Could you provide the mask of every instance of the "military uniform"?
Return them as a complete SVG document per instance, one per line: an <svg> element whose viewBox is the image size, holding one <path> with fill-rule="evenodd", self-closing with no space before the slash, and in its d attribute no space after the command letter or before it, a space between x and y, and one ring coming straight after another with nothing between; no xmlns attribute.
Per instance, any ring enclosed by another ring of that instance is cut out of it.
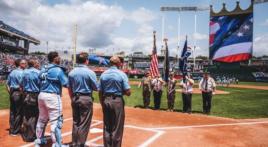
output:
<svg viewBox="0 0 268 147"><path fill-rule="evenodd" d="M130 85L128 84L128 80L127 75L118 69L114 66L112 66L101 75L100 80L100 89L99 89L103 96L103 102L101 102L103 106L104 124L104 146L107 147L120 147L122 142L123 133L125 116L125 112L124 107L125 103L123 97L124 91L130 89Z"/></svg>
<svg viewBox="0 0 268 147"><path fill-rule="evenodd" d="M36 134L37 138L35 141L36 146L43 145L41 144L46 144L46 141L43 135L44 135L45 128L48 121L50 121L51 135L53 146L62 146L61 129L63 124L62 107L61 92L62 94L62 86L68 87L68 79L64 72L63 72L62 68L55 64L49 64L48 66L42 69L39 76L41 80L40 93L38 97L39 116L36 129Z"/></svg>
<svg viewBox="0 0 268 147"><path fill-rule="evenodd" d="M169 110L173 110L174 106L175 96L176 90L175 92L176 84L176 80L174 79L169 79L168 84L168 93L167 97L168 101L168 108Z"/></svg>
<svg viewBox="0 0 268 147"><path fill-rule="evenodd" d="M152 80L153 89L154 101L154 107L156 110L160 109L161 102L162 92L164 81L160 78L156 78Z"/></svg>
<svg viewBox="0 0 268 147"><path fill-rule="evenodd" d="M9 134L14 135L18 134L20 131L22 122L23 114L23 102L24 100L21 89L20 90L20 85L22 81L23 69L19 68L13 70L9 75L6 83L10 90L10 116L9 120L10 126Z"/></svg>
<svg viewBox="0 0 268 147"><path fill-rule="evenodd" d="M80 146L84 146L88 135L92 118L93 112L93 98L92 96L93 90L97 90L98 86L97 85L97 79L96 74L85 65L77 65L69 74L69 90L70 88L72 94L72 98L73 120L72 141L72 146L76 147Z"/></svg>
<svg viewBox="0 0 268 147"><path fill-rule="evenodd" d="M211 106L212 98L213 93L216 87L216 84L213 78L209 77L207 78L209 79L203 78L202 78L199 84L199 88L202 92L203 104L203 112L207 114L209 114L211 110Z"/></svg>
<svg viewBox="0 0 268 147"><path fill-rule="evenodd" d="M194 82L191 78L191 82L192 82L191 84L189 80L184 81L183 79L180 84L182 88L182 97L183 107L182 112L184 112L191 113L192 111L192 98L193 86Z"/></svg>
<svg viewBox="0 0 268 147"><path fill-rule="evenodd" d="M24 103L24 108L23 106L24 111L23 120L22 126L21 133L23 140L27 142L31 142L35 140L36 138L36 126L38 118L39 113L38 106L38 98L40 82L39 77L38 77L40 72L39 70L32 67L31 68L24 70L22 81L22 86L25 98Z"/></svg>
<svg viewBox="0 0 268 147"><path fill-rule="evenodd" d="M149 77L144 77L141 82L142 88L143 101L145 109L146 107L147 109L150 104L151 88L151 78Z"/></svg>

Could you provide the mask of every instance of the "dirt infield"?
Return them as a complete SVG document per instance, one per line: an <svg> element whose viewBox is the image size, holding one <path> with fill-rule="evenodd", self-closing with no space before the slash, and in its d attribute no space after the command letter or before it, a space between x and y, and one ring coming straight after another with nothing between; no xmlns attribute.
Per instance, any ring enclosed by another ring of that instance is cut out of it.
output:
<svg viewBox="0 0 268 147"><path fill-rule="evenodd" d="M216 117L197 114L187 114L175 112L168 112L126 107L126 121L123 142L123 146L160 146L158 147L167 146L183 146L187 147L192 146L242 146L252 146L250 147L268 146L268 142L267 138L268 134L268 119L254 119L240 120ZM8 135L8 111L3 109L0 113L1 120L0 123L0 138L1 146L5 147L18 146L28 147L29 146L33 146L33 143L27 143L23 142L20 136L13 137ZM89 134L87 144L91 146L102 146L103 143L102 138L102 111L99 104L94 104L94 110L93 121L91 125L91 133ZM71 143L72 115L72 111L70 105L70 100L65 89L64 91L63 101L64 123L62 133L64 143ZM49 124L45 134L49 135Z"/></svg>
<svg viewBox="0 0 268 147"><path fill-rule="evenodd" d="M232 84L228 87L239 88L251 89L264 90L268 90L268 86L262 86L248 85L234 85Z"/></svg>

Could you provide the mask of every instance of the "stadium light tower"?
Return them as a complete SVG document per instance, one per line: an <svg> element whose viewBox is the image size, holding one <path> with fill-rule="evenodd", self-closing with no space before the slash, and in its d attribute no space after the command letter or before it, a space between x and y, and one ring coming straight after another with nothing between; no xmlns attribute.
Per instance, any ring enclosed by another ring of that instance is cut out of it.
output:
<svg viewBox="0 0 268 147"><path fill-rule="evenodd" d="M254 0L254 4L258 4L268 2L268 0Z"/></svg>
<svg viewBox="0 0 268 147"><path fill-rule="evenodd" d="M49 51L48 46L49 42L47 41L46 41L47 53L48 55L48 49Z"/></svg>
<svg viewBox="0 0 268 147"><path fill-rule="evenodd" d="M181 23L180 18L180 12L195 12L194 21L194 34L198 33L197 32L197 14L195 14L199 11L208 11L209 9L209 7L204 7L188 6L183 7L171 6L162 6L161 8L160 6L160 11L165 12L171 11L178 12L178 22L177 20L178 26L178 48L177 48L179 51L180 35L180 27ZM164 26L165 21L164 14L162 17L162 41L163 39L164 38L165 38ZM195 55L196 43L196 39L194 39L193 57L194 61L194 70L195 68Z"/></svg>
<svg viewBox="0 0 268 147"><path fill-rule="evenodd" d="M77 24L75 24L74 28L73 41L74 44L73 49L73 69L76 63L76 55L77 41Z"/></svg>

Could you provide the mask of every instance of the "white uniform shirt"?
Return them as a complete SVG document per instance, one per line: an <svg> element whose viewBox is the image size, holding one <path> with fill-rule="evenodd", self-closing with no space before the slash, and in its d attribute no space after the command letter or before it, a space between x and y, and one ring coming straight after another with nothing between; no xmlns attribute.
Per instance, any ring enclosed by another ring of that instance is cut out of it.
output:
<svg viewBox="0 0 268 147"><path fill-rule="evenodd" d="M204 92L212 92L215 87L216 89L216 84L213 78L209 77L206 81L203 77L201 80L199 84L199 89Z"/></svg>
<svg viewBox="0 0 268 147"><path fill-rule="evenodd" d="M161 91L163 88L164 81L163 83L162 79L158 78L159 79L154 79L152 80L153 90L156 91Z"/></svg>
<svg viewBox="0 0 268 147"><path fill-rule="evenodd" d="M192 93L193 91L193 84L189 84L191 83L187 80L186 84L185 82L184 84L183 79L180 83L180 84L182 87L182 93Z"/></svg>

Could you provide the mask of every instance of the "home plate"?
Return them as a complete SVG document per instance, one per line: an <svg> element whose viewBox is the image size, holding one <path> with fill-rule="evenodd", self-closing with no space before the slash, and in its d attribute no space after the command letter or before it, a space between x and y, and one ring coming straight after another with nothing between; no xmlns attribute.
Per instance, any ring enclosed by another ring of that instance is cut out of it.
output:
<svg viewBox="0 0 268 147"><path fill-rule="evenodd" d="M92 128L91 130L90 128L90 133L102 133L103 131L103 129L96 128Z"/></svg>

